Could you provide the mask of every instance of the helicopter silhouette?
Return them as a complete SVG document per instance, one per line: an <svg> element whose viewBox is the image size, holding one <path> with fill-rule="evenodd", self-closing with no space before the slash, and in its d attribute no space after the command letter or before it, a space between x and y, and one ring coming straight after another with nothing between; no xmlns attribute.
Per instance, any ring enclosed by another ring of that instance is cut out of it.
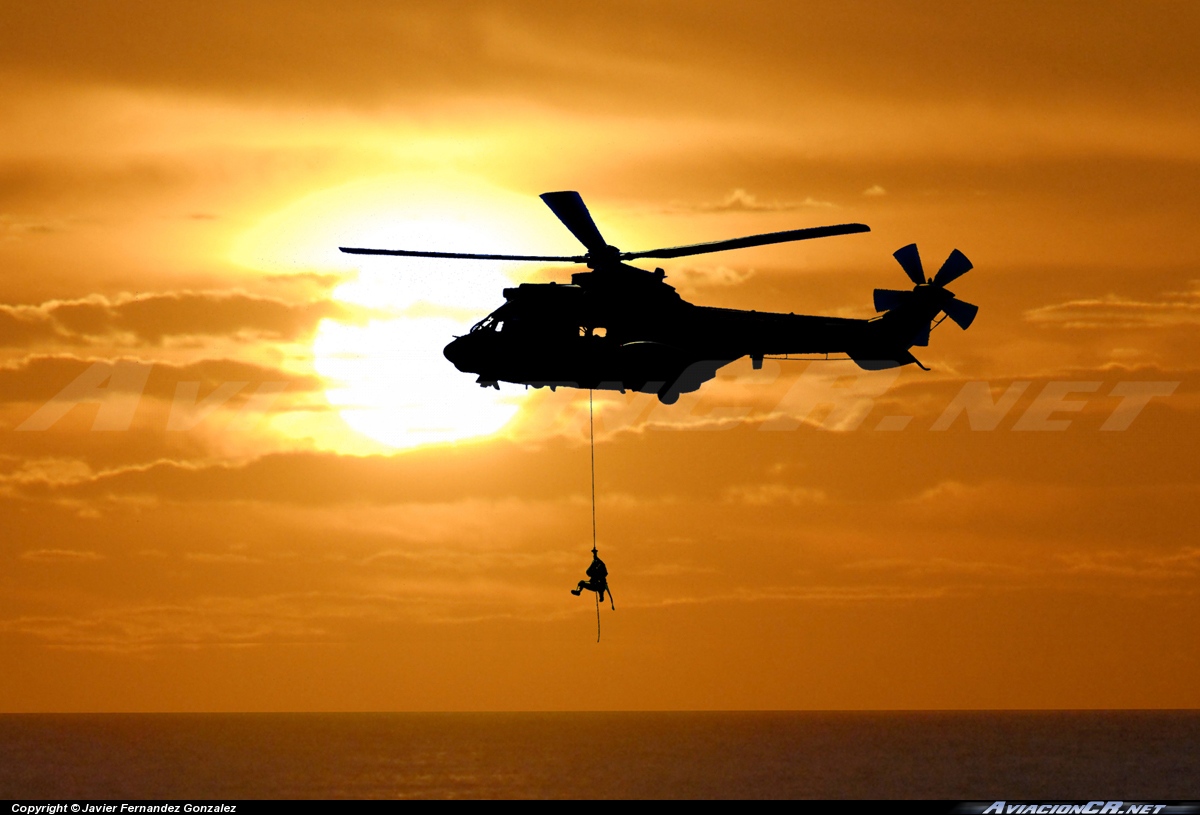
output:
<svg viewBox="0 0 1200 815"><path fill-rule="evenodd" d="M940 313L967 330L979 308L958 298L944 287L973 268L967 257L956 248L933 276L926 278L915 243L893 253L914 286L911 290L874 289L874 307L883 316L859 319L740 310L696 305L683 300L658 268L651 272L626 264L628 260L675 258L770 244L868 232L869 226L855 223L801 229L637 252L624 252L606 242L577 191L542 193L542 200L588 251L576 256L509 255L340 247L342 253L459 259L585 263L589 270L572 274L570 284L526 283L502 290L506 302L444 348L444 356L460 370L477 375L480 386L499 388L500 381L554 389L564 387L655 393L664 404L676 403L680 394L696 391L725 365L748 355L757 370L766 356L845 354L865 370L880 370L914 363L924 368L909 349L928 345L931 328Z"/></svg>

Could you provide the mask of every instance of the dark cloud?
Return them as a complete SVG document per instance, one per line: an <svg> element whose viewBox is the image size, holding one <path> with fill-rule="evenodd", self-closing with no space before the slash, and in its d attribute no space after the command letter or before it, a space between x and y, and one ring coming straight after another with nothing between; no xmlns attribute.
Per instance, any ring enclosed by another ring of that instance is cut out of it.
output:
<svg viewBox="0 0 1200 815"><path fill-rule="evenodd" d="M321 394L324 384L318 377L295 374L274 367L226 359L211 359L182 364L126 359L91 359L61 355L32 357L0 369L0 451L38 472L49 465L51 481L60 469L103 469L132 466L163 460L186 461L251 454L278 447L263 437L266 423L284 413L317 413L331 410Z"/></svg>
<svg viewBox="0 0 1200 815"><path fill-rule="evenodd" d="M350 457L324 453L291 453L271 455L242 463L194 465L169 461L111 471L70 484L29 486L30 493L82 498L149 496L184 502L260 501L311 506L363 503L376 504L462 500L471 497L537 497L570 495L573 490L554 475L548 461L562 463L563 451L540 453L520 450L508 445L495 445L489 448L419 450L398 456Z"/></svg>
<svg viewBox="0 0 1200 815"><path fill-rule="evenodd" d="M60 212L78 213L81 202L99 199L109 206L106 214L103 207L92 207L91 222L113 217L112 201L140 194L168 192L203 178L203 167L167 160L160 156L127 156L99 161L88 161L90 151L80 150L48 160L31 158L21 152L5 155L0 163L0 206L9 211ZM45 219L17 218L9 214L7 222L0 220L0 226L9 238L65 231L78 226L78 222Z"/></svg>
<svg viewBox="0 0 1200 815"><path fill-rule="evenodd" d="M66 226L63 222L57 221L53 222L20 220L14 218L10 215L0 215L0 240L9 240L28 235L49 234L64 231ZM4 183L0 181L0 189Z"/></svg>
<svg viewBox="0 0 1200 815"><path fill-rule="evenodd" d="M132 332L141 341L156 343L168 336L193 335L225 335L249 332L280 339L294 339L310 335L322 318L345 316L344 308L329 301L295 304L244 294L227 294L182 292L124 298L115 302L90 302L64 303L53 308L51 316L68 330L87 335L121 332Z"/></svg>
<svg viewBox="0 0 1200 815"><path fill-rule="evenodd" d="M974 429L969 413L956 413L943 432L931 430L969 383L951 378L899 383L867 404L857 429L838 432L820 429L829 407L817 406L808 417L780 415L782 397L797 381L787 377L769 394L748 384L709 391L702 399L668 408L647 403L642 413L622 415L601 405L597 415L601 490L652 501L677 500L766 508L788 516L802 505L806 514L843 501L911 500L949 481L969 486L1005 482L1102 490L1134 483L1146 488L1197 483L1193 461L1178 446L1196 420L1197 371L1112 368L1064 373L1061 379L1034 378L991 430ZM81 500L149 496L184 502L246 500L306 506L448 502L478 498L562 499L586 495L585 450L539 426L537 416L525 419L525 437L540 440L535 444L495 441L485 444L425 448L390 457L347 457L323 453L281 453L245 462L193 464L167 461L120 468L79 479L21 480L21 491ZM1122 432L1101 431L1123 400L1112 393L1120 383L1178 383L1168 395L1151 397ZM1061 399L1084 402L1080 411L1046 409L1048 420L1069 422L1062 432L1025 432L1015 429L1026 415L1035 418L1055 381L1085 386ZM901 432L876 431L888 416L912 417ZM990 382L995 400L1013 383ZM742 418L716 420L720 414Z"/></svg>
<svg viewBox="0 0 1200 815"><path fill-rule="evenodd" d="M17 307L0 305L0 346L14 348L25 348L36 344L60 342L66 338L57 331L53 323L45 311L37 307Z"/></svg>
<svg viewBox="0 0 1200 815"><path fill-rule="evenodd" d="M1121 102L1194 100L1197 58L1190 32L1197 30L1197 9L1191 4L1140 6L1111 2L1086 5L1008 4L979 8L946 2L856 3L816 6L764 1L743 6L620 2L578 9L552 2L409 2L402 6L380 1L281 3L77 3L62 0L35 5L7 4L0 14L0 63L12 73L226 93L321 98L346 106L409 97L501 93L581 108L604 104L675 106L720 100L733 110L750 106L803 107L814 76L827 85L883 99L926 98L986 103L1026 94L1062 102L1115 97Z"/></svg>
<svg viewBox="0 0 1200 815"><path fill-rule="evenodd" d="M140 295L127 295L113 299L97 296L76 300L51 301L37 306L0 306L0 344L16 347L46 344L89 345L101 341L120 342L123 334L138 344L158 344L169 337L250 335L267 339L294 340L310 336L322 318L348 319L350 310L332 301L322 300L296 303L246 293L198 292L185 291Z"/></svg>
<svg viewBox="0 0 1200 815"><path fill-rule="evenodd" d="M274 368L228 359L204 360L186 364L177 364L136 360L88 359L70 356L32 356L13 366L0 367L0 393L5 403L43 403L53 398L89 371L98 383L97 387L114 394L124 390L167 401L174 398L178 384L182 382L198 382L203 394L227 382L284 382L291 391L318 391L324 386L317 377L297 375ZM132 375L111 377L119 367ZM248 397L247 393L230 400L235 404Z"/></svg>
<svg viewBox="0 0 1200 815"><path fill-rule="evenodd" d="M347 616L366 616L371 614L370 599L363 598L327 598L315 592L304 595L245 598L207 598L198 601L130 607L105 608L74 616L32 616L21 619L0 621L0 630L33 636L56 648L122 653L141 651L155 648L233 647L283 642L314 643L329 637L329 620Z"/></svg>

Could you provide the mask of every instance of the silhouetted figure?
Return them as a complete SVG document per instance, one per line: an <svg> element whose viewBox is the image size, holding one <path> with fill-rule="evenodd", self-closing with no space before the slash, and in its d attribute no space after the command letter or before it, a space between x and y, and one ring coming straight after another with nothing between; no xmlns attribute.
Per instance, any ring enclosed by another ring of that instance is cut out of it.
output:
<svg viewBox="0 0 1200 815"><path fill-rule="evenodd" d="M604 563L598 556L597 550L593 549L593 560L586 571L589 581L580 580L576 589L571 590L572 595L579 596L584 589L597 593L601 602L605 599L605 593L608 589L607 580L608 571Z"/></svg>

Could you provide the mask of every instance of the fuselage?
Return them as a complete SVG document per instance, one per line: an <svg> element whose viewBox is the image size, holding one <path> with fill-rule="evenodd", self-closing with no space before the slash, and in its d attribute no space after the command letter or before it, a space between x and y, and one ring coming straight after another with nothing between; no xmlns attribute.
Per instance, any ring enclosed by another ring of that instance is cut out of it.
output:
<svg viewBox="0 0 1200 815"><path fill-rule="evenodd" d="M535 386L599 388L656 392L667 402L712 378L720 367L748 354L757 361L766 355L809 354L848 354L866 367L891 367L913 361L907 350L922 321L928 326L931 315L893 313L870 320L719 308L688 304L665 281L661 269L652 273L621 264L572 276L572 284L524 284L504 291L506 302L467 333L446 346L444 355L462 371L476 374L481 385L504 381Z"/></svg>
<svg viewBox="0 0 1200 815"><path fill-rule="evenodd" d="M491 260L585 263L591 271L572 274L572 284L524 284L503 291L507 302L445 348L445 356L462 371L476 374L480 385L498 387L500 380L534 386L631 389L654 392L666 403L712 379L720 367L748 354L759 368L765 355L844 353L865 369L890 368L917 362L908 349L914 345L927 345L933 319L941 312L965 330L973 322L979 307L958 299L944 287L970 270L973 264L956 248L932 277L926 277L915 243L892 253L914 286L912 290L875 289L874 306L883 316L867 320L715 308L687 304L666 281L661 268L649 273L622 262L635 259L673 259L790 242L870 232L866 224L852 223L804 228L625 253L605 240L577 190L545 192L539 197L587 251L581 255L527 255L341 247L344 253L484 261Z"/></svg>

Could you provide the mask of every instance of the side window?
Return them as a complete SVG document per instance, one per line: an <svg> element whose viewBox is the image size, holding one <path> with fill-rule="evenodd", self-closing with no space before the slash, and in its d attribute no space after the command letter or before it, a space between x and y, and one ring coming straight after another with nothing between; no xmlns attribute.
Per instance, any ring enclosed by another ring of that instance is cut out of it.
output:
<svg viewBox="0 0 1200 815"><path fill-rule="evenodd" d="M602 338L606 336L606 328L602 327L594 327L593 330L593 336Z"/></svg>

